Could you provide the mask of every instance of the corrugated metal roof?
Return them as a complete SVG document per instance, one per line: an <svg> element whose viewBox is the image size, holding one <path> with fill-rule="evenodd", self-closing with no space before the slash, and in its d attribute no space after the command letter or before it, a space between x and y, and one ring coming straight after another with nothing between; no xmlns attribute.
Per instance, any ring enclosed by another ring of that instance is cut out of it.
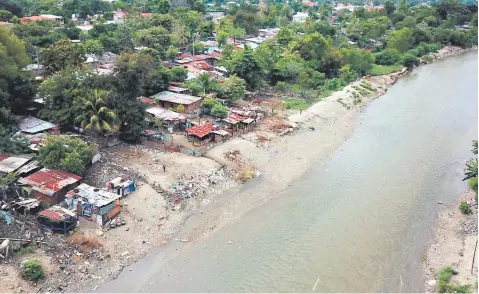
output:
<svg viewBox="0 0 479 294"><path fill-rule="evenodd" d="M53 206L48 209L39 212L39 216L45 217L54 220L58 221L62 221L66 220L71 217L76 217L75 213L69 210L59 206Z"/></svg>
<svg viewBox="0 0 479 294"><path fill-rule="evenodd" d="M180 94L168 91L163 91L159 93L154 95L153 97L165 102L172 102L172 103L188 105L198 101L201 100L201 97L192 96L190 95Z"/></svg>
<svg viewBox="0 0 479 294"><path fill-rule="evenodd" d="M8 173L16 171L18 169L24 165L34 157L34 155L30 154L27 154L23 155L16 155L7 157L0 161L0 172Z"/></svg>
<svg viewBox="0 0 479 294"><path fill-rule="evenodd" d="M48 130L56 127L56 125L46 121L44 121L35 117L29 116L19 120L19 127L22 132L31 133L36 133Z"/></svg>
<svg viewBox="0 0 479 294"><path fill-rule="evenodd" d="M186 116L183 115L179 113L168 110L158 107L151 107L145 110L147 112L162 120L168 121L185 120L186 120Z"/></svg>
<svg viewBox="0 0 479 294"><path fill-rule="evenodd" d="M81 177L69 172L61 170L55 169L48 169L44 168L24 178L20 178L18 181L19 183L28 185L32 187L32 189L49 196L52 196L63 188L71 184L78 182L81 178Z"/></svg>
<svg viewBox="0 0 479 294"><path fill-rule="evenodd" d="M211 133L213 129L213 125L211 124L204 124L206 125L195 126L186 130L185 132L189 135L195 135L201 138Z"/></svg>
<svg viewBox="0 0 479 294"><path fill-rule="evenodd" d="M87 200L88 203L98 207L101 207L108 204L113 202L121 197L120 195L103 190L90 186L84 183L82 183L77 187L73 190L69 191L66 196L66 197L70 198L74 198L79 197Z"/></svg>

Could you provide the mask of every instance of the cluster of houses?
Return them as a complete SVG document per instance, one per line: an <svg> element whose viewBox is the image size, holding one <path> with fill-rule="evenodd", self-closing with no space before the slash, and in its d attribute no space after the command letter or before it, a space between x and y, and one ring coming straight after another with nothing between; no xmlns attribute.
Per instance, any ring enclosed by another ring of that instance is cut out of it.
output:
<svg viewBox="0 0 479 294"><path fill-rule="evenodd" d="M9 173L14 173L18 177L16 181L0 188L0 225L9 225L18 214L35 216L39 228L66 234L79 225L79 216L95 223L100 227L119 215L121 209L120 200L137 189L134 181L118 178L112 179L104 188L96 188L81 182L81 177L65 170L42 168L37 162L34 155L16 155L0 154L0 176L5 176Z"/></svg>

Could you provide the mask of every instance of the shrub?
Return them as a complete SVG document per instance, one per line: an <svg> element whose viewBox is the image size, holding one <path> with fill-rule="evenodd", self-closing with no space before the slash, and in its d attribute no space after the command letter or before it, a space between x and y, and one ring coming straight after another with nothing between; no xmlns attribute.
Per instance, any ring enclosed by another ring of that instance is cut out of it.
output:
<svg viewBox="0 0 479 294"><path fill-rule="evenodd" d="M256 170L254 166L250 165L252 166L248 166L244 167L238 169L238 173L236 176L238 179L239 180L244 183L245 182L254 178L255 178L256 174Z"/></svg>
<svg viewBox="0 0 479 294"><path fill-rule="evenodd" d="M377 65L375 64L369 73L374 76L385 75L393 73L401 70L404 67L401 65L397 65L387 66Z"/></svg>
<svg viewBox="0 0 479 294"><path fill-rule="evenodd" d="M400 52L394 49L385 49L385 50L375 55L375 63L379 65L393 65L399 63L401 59L401 55Z"/></svg>
<svg viewBox="0 0 479 294"><path fill-rule="evenodd" d="M411 68L415 66L419 65L420 61L419 60L416 56L409 53L405 53L403 57L403 65L409 68Z"/></svg>
<svg viewBox="0 0 479 294"><path fill-rule="evenodd" d="M459 210L460 210L462 214L467 215L472 213L472 211L469 205L466 201L462 201L459 206Z"/></svg>
<svg viewBox="0 0 479 294"><path fill-rule="evenodd" d="M289 88L289 84L287 82L279 81L275 86L276 93L277 92L286 92Z"/></svg>
<svg viewBox="0 0 479 294"><path fill-rule="evenodd" d="M26 246L21 246L15 250L14 248L14 254L17 256L22 256L27 254L34 253L35 252L37 247L33 244L29 244Z"/></svg>
<svg viewBox="0 0 479 294"><path fill-rule="evenodd" d="M176 111L181 113L185 111L185 107L184 106L180 104L180 105L177 106Z"/></svg>
<svg viewBox="0 0 479 294"><path fill-rule="evenodd" d="M469 179L468 184L470 189L472 189L475 193L476 200L477 202L478 190L478 178L476 177L472 177L474 178Z"/></svg>
<svg viewBox="0 0 479 294"><path fill-rule="evenodd" d="M21 274L24 279L32 281L37 281L44 278L44 272L43 268L41 264L38 260L29 260L25 262L24 262L21 270Z"/></svg>
<svg viewBox="0 0 479 294"><path fill-rule="evenodd" d="M284 105L286 109L296 109L302 107L304 105L306 105L303 100L297 99L288 99L284 101Z"/></svg>
<svg viewBox="0 0 479 294"><path fill-rule="evenodd" d="M215 117L224 118L228 115L228 108L223 105L219 104L214 105L212 109L211 110L211 115Z"/></svg>
<svg viewBox="0 0 479 294"><path fill-rule="evenodd" d="M428 63L433 61L434 59L433 57L429 55L426 55L422 57L423 60Z"/></svg>
<svg viewBox="0 0 479 294"><path fill-rule="evenodd" d="M448 266L448 267L443 268L439 273L437 280L438 280L438 292L441 293L466 293L470 292L471 285L463 285L453 284L449 283L450 280L452 276L457 274L458 272Z"/></svg>

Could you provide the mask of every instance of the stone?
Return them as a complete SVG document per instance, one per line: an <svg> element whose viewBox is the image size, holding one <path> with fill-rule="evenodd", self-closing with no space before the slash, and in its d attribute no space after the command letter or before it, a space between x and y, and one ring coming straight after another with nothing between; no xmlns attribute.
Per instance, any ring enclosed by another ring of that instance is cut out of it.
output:
<svg viewBox="0 0 479 294"><path fill-rule="evenodd" d="M438 201L438 204L443 204L443 202L442 201Z"/></svg>
<svg viewBox="0 0 479 294"><path fill-rule="evenodd" d="M229 244L232 244L232 241L228 241Z"/></svg>
<svg viewBox="0 0 479 294"><path fill-rule="evenodd" d="M104 234L102 230L96 230L96 234L99 236L103 236L103 234Z"/></svg>

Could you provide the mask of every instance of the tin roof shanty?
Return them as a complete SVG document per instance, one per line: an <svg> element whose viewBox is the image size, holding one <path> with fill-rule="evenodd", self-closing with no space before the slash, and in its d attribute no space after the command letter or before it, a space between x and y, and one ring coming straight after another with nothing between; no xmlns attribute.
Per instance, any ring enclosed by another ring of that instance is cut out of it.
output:
<svg viewBox="0 0 479 294"><path fill-rule="evenodd" d="M29 154L25 154L23 155L11 155L13 156L5 155L0 155L0 172L7 173L13 172L17 170L29 162L34 156L35 155Z"/></svg>
<svg viewBox="0 0 479 294"><path fill-rule="evenodd" d="M87 202L92 205L99 207L101 207L113 202L114 201L121 198L121 196L114 193L103 190L96 188L84 183L83 183L67 193L66 198L75 198L77 197L85 199L84 202Z"/></svg>
<svg viewBox="0 0 479 294"><path fill-rule="evenodd" d="M45 217L56 221L63 221L67 220L71 218L75 218L77 214L67 209L60 206L53 206L48 209L39 212L39 216Z"/></svg>
<svg viewBox="0 0 479 294"><path fill-rule="evenodd" d="M19 120L19 127L22 132L33 134L33 133L37 133L56 128L56 125L53 124L49 122L45 121L42 120L32 116L28 116Z"/></svg>
<svg viewBox="0 0 479 294"><path fill-rule="evenodd" d="M66 171L55 169L48 169L44 168L24 178L20 178L18 181L19 183L31 186L33 191L34 190L51 197L65 187L72 184L76 183L81 180L81 177Z"/></svg>
<svg viewBox="0 0 479 294"><path fill-rule="evenodd" d="M194 135L201 138L209 134L213 131L213 125L211 124L204 124L206 125L201 125L192 127L184 131L189 135Z"/></svg>
<svg viewBox="0 0 479 294"><path fill-rule="evenodd" d="M146 108L146 112L151 114L160 119L163 121L181 121L186 120L186 116L183 115L179 113L168 110L158 107L151 107L147 109Z"/></svg>
<svg viewBox="0 0 479 294"><path fill-rule="evenodd" d="M201 100L203 98L189 95L181 94L180 94L168 91L163 91L159 93L152 96L152 97L157 99L161 101L175 103L175 104L179 104L188 105L196 102Z"/></svg>

